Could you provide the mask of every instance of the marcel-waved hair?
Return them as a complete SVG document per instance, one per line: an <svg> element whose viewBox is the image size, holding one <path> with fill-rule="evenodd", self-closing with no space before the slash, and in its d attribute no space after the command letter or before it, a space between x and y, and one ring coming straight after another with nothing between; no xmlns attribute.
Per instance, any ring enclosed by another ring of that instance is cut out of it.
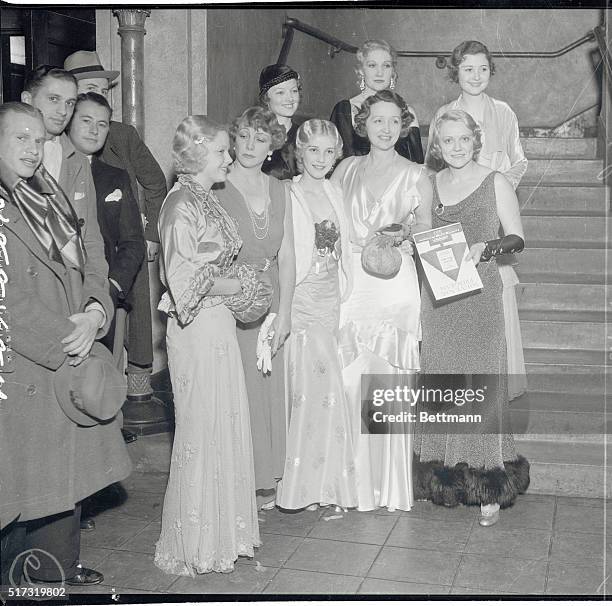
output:
<svg viewBox="0 0 612 606"><path fill-rule="evenodd" d="M4 132L6 122L9 118L10 112L22 114L38 119L43 123L43 117L40 110L28 104L20 102L7 102L0 105L0 133Z"/></svg>
<svg viewBox="0 0 612 606"><path fill-rule="evenodd" d="M321 135L331 137L334 142L335 152L335 161L339 160L342 156L343 142L338 130L334 123L327 120L319 119L310 119L303 123L298 129L296 136L296 143L295 154L298 171L303 172L303 155L305 150L314 136Z"/></svg>
<svg viewBox="0 0 612 606"><path fill-rule="evenodd" d="M356 53L357 64L354 70L360 79L361 71L369 53L375 50L381 50L386 51L390 55L393 68L393 76L397 79L397 73L396 69L397 61L397 52L389 43L384 40L376 39L372 39L364 42L359 48Z"/></svg>
<svg viewBox="0 0 612 606"><path fill-rule="evenodd" d="M470 40L463 42L456 47L451 54L450 61L448 68L449 77L453 82L458 83L458 78L459 66L464 60L466 55L484 54L486 56L489 66L491 75L494 75L495 71L495 65L489 50L484 44L478 41Z"/></svg>
<svg viewBox="0 0 612 606"><path fill-rule="evenodd" d="M416 117L410 111L406 103L402 97L393 91L387 89L379 91L369 97L363 102L361 107L355 117L355 132L362 137L367 137L366 122L371 113L371 107L377 103L382 102L387 102L395 104L401 110L401 125L400 138L406 136L410 126Z"/></svg>
<svg viewBox="0 0 612 606"><path fill-rule="evenodd" d="M235 145L236 136L239 130L244 127L249 127L257 131L265 132L271 136L271 142L270 149L275 150L280 149L284 144L286 140L286 135L285 128L279 124L274 113L260 106L253 106L248 108L239 116L234 119L231 125L229 132L231 145Z"/></svg>
<svg viewBox="0 0 612 606"><path fill-rule="evenodd" d="M207 147L202 143L212 140L220 131L228 131L227 127L221 125L204 115L190 115L183 119L176 129L172 145L172 157L176 174L197 174L206 166Z"/></svg>
<svg viewBox="0 0 612 606"><path fill-rule="evenodd" d="M443 124L448 121L459 122L463 124L470 130L474 137L474 142L472 159L476 161L482 148L481 129L470 114L460 109L447 111L435 120L432 131L432 134L427 163L429 167L436 171L440 170L446 166L446 162L444 161L440 145L440 130Z"/></svg>

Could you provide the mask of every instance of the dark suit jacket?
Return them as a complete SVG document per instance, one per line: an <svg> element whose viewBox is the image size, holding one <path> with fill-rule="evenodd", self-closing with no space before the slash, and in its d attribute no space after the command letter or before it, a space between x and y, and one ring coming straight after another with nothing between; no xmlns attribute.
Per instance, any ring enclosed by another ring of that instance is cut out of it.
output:
<svg viewBox="0 0 612 606"><path fill-rule="evenodd" d="M106 164L97 157L92 157L91 168L96 192L98 221L104 242L105 253L109 268L109 277L119 283L124 293L124 297L128 295L143 261L145 253L145 244L140 213L133 195L129 176L126 171Z"/></svg>
<svg viewBox="0 0 612 606"><path fill-rule="evenodd" d="M166 179L161 168L148 148L144 143L134 127L111 120L109 133L100 158L109 165L126 170L129 174L133 191L139 204L140 211L144 213L147 220L147 225L145 229L145 238L150 241L159 242L157 226L159 211L167 193ZM143 188L145 204L141 204L138 198L138 183Z"/></svg>

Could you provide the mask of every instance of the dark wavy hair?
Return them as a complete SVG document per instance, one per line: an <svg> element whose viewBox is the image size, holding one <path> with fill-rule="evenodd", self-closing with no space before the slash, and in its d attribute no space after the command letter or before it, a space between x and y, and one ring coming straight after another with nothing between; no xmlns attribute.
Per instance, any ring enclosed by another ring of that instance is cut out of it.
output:
<svg viewBox="0 0 612 606"><path fill-rule="evenodd" d="M409 110L407 105L403 98L392 90L381 90L372 95L365 100L355 118L355 130L358 135L362 137L367 137L366 122L371 113L371 107L377 103L382 102L387 102L395 104L401 111L401 125L400 138L407 135L410 125L414 121L415 117Z"/></svg>
<svg viewBox="0 0 612 606"><path fill-rule="evenodd" d="M429 167L436 171L440 170L446 166L440 146L440 130L443 123L449 121L459 122L465 125L472 133L474 137L474 142L472 159L476 161L482 148L482 144L481 129L470 114L460 109L446 111L436 119L433 126L427 163Z"/></svg>
<svg viewBox="0 0 612 606"><path fill-rule="evenodd" d="M494 75L495 71L495 65L489 50L484 44L478 41L470 40L462 42L453 51L450 58L450 62L448 66L449 77L454 83L458 83L458 75L459 67L465 58L466 55L484 54L488 60L491 75Z"/></svg>
<svg viewBox="0 0 612 606"><path fill-rule="evenodd" d="M39 88L41 88L47 78L52 78L66 81L72 83L77 87L77 80L73 74L59 67L48 65L41 65L36 68L27 74L24 82L23 91L35 95Z"/></svg>
<svg viewBox="0 0 612 606"><path fill-rule="evenodd" d="M267 133L271 136L271 142L270 149L275 150L280 149L284 144L286 140L286 132L284 127L279 124L274 113L260 106L251 106L245 110L242 114L234 119L230 127L229 131L231 146L234 146L237 133L242 127L250 127L257 131L261 131Z"/></svg>

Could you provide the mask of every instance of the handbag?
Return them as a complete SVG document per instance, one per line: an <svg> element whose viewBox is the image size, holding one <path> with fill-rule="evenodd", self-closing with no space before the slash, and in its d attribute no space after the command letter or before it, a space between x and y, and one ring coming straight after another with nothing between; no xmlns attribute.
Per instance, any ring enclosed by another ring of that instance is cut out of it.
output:
<svg viewBox="0 0 612 606"><path fill-rule="evenodd" d="M403 235L392 235L394 231L399 233L402 229L402 225L398 224L392 224L376 232L361 250L361 261L363 269L369 274L384 279L389 279L395 276L399 272L402 262L402 256L397 247L401 244L404 238Z"/></svg>

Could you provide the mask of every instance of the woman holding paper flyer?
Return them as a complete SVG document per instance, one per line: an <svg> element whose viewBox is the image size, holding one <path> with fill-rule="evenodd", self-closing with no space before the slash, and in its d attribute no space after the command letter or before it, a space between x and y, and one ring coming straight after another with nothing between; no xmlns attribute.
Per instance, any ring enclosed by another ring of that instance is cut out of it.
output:
<svg viewBox="0 0 612 606"><path fill-rule="evenodd" d="M459 85L462 92L458 99L438 109L430 124L429 146L426 161L433 170L440 170L442 166L431 153L432 127L438 117L448 110L460 109L469 113L481 128L482 147L477 160L479 164L503 173L515 190L526 171L528 162L521 146L517 117L505 102L489 97L485 92L491 77L495 72L495 67L489 51L485 45L477 41L464 41L453 50L449 68L451 80ZM513 267L514 257L507 255L502 259L498 259L498 266L504 287L503 292L503 303L507 349L509 400L514 399L526 392L527 385L515 287L520 282Z"/></svg>
<svg viewBox="0 0 612 606"><path fill-rule="evenodd" d="M460 223L470 250L458 260L475 262L483 286L481 290L450 298L436 301L428 284L423 286L423 327L422 370L433 387L441 387L456 375L469 375L473 385L481 385L486 395L480 405L473 405L474 411L483 413L484 422L474 424L469 435L448 423L446 433L438 433L426 422L419 424L415 443L417 476L414 496L448 506L481 504L480 525L489 526L498 522L500 509L510 506L529 485L529 463L517 453L508 420L507 371L502 300L502 282L495 262L487 262L501 254L522 251L524 244L522 226L517 199L511 184L502 174L475 163L481 147L481 130L469 114L461 110L451 110L438 117L433 125L430 153L447 166L433 177L433 228ZM466 412L469 406L459 410L451 403L452 412ZM506 236L498 239L500 222Z"/></svg>
<svg viewBox="0 0 612 606"><path fill-rule="evenodd" d="M254 322L237 324L237 335L243 363L249 403L258 505L268 509L274 508L274 492L277 480L281 477L285 458L285 434L286 430L284 400L285 391L282 355L272 358L282 345L290 330L291 304L295 279L295 261L290 210L286 186L277 179L262 172L262 165L270 153L281 148L287 139L273 112L258 106L248 108L232 122L230 138L236 160L231 167L227 180L222 188L216 190L220 203L237 222L242 244L236 261L251 264L261 277L272 283L273 295L270 313Z"/></svg>
<svg viewBox="0 0 612 606"><path fill-rule="evenodd" d="M367 155L348 158L341 163L331 179L342 186L351 242L354 285L350 296L341 307L339 347L343 366L344 385L352 418L356 452L355 472L358 494L358 509L365 511L380 508L410 510L413 502L411 469L412 447L409 427L400 432L362 433L362 374L393 376L392 382L414 385L415 374L419 369L420 313L420 295L411 244L405 240L410 234L428 229L431 224L431 184L423 167L404 158L393 149L399 137L405 135L413 118L404 100L391 90L381 90L367 98L355 118L357 133L369 139L371 149ZM389 242L405 241L398 247L389 246Z"/></svg>

